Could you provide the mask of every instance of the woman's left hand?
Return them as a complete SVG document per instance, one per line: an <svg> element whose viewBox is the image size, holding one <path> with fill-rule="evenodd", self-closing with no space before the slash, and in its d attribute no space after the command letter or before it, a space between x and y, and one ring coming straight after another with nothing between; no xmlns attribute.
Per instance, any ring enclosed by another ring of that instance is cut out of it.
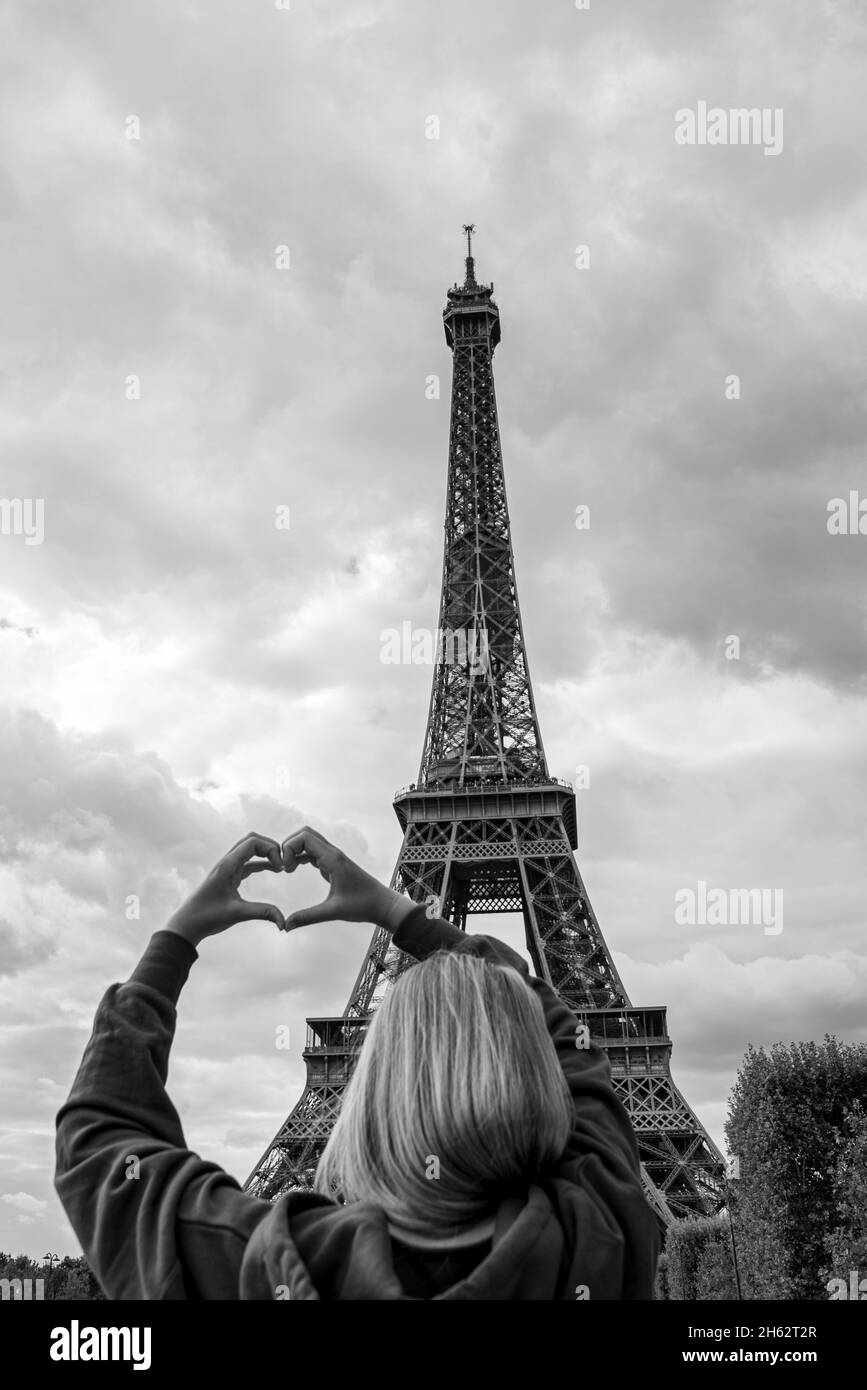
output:
<svg viewBox="0 0 867 1390"><path fill-rule="evenodd" d="M241 897L238 890L241 882L252 874L266 870L278 873L284 871L280 844L268 837L251 833L237 843L214 867L200 886L172 916L165 928L182 936L195 948L203 938L223 932L241 921L270 920L280 928L284 926L284 914L274 904L250 902Z"/></svg>

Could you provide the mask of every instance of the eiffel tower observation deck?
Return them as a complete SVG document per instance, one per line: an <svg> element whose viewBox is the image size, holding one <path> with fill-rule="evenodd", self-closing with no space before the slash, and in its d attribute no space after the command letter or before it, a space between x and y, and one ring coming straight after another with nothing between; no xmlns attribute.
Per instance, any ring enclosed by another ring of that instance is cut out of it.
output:
<svg viewBox="0 0 867 1390"><path fill-rule="evenodd" d="M438 651L418 781L397 793L393 805L404 836L391 885L465 930L472 914L521 913L534 972L550 984L608 1054L615 1088L628 1110L638 1141L645 1192L661 1223L716 1212L723 1203L724 1159L673 1082L665 1007L633 1006L604 940L573 853L577 846L576 804L572 787L548 772L528 666L515 574L492 365L500 334L500 315L490 287L476 282L471 225L466 225L465 281L449 290L442 321L453 362L445 536ZM246 1190L271 1201L292 1188L308 1187L337 1113L370 1017L395 977L413 964L382 929L375 929L343 1016L308 1020L306 1089L245 1183Z"/></svg>

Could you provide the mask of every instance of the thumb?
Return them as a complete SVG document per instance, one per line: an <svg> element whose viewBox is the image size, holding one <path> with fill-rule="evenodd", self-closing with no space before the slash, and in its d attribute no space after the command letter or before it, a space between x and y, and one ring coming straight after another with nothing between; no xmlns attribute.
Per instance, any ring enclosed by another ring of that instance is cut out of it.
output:
<svg viewBox="0 0 867 1390"><path fill-rule="evenodd" d="M288 932L308 925L339 920L339 916L336 912L336 905L333 899L329 898L321 903L291 913L286 916L284 929Z"/></svg>
<svg viewBox="0 0 867 1390"><path fill-rule="evenodd" d="M284 915L274 904L250 902L242 899L238 914L238 921L267 920L274 922L282 930L284 923Z"/></svg>

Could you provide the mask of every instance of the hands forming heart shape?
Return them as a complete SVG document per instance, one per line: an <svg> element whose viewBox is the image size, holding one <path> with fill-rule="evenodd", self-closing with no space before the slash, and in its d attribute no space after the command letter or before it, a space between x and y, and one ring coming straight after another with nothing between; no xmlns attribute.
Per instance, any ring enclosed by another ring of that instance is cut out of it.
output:
<svg viewBox="0 0 867 1390"><path fill-rule="evenodd" d="M290 931L314 923L330 921L362 921L393 925L413 905L409 899L392 891L352 861L316 831L306 826L281 843L253 832L242 838L216 865L201 885L172 917L166 928L184 936L194 947L201 939L221 932L242 921L270 920L281 930ZM253 874L266 871L291 873L306 863L315 866L331 890L323 902L285 915L273 903L248 901L239 894L240 883Z"/></svg>

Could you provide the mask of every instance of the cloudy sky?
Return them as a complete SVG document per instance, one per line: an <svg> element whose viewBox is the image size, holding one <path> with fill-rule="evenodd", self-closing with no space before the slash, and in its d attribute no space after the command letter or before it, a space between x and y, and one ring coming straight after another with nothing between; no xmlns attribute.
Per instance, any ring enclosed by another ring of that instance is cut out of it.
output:
<svg viewBox="0 0 867 1390"><path fill-rule="evenodd" d="M475 220L478 276L494 283L504 331L495 366L518 578L536 698L552 772L590 771L579 797L579 863L608 942L635 1004L668 1004L677 1082L720 1145L728 1093L748 1042L867 1036L865 536L828 534L828 501L866 491L864 74L867 23L862 0L767 0L761 5L690 0L481 1L411 6L392 1L96 0L85 7L22 1L4 9L0 193L2 497L44 500L44 541L0 535L0 1250L78 1250L52 1189L53 1128L105 986L128 975L152 930L246 828L279 837L308 821L387 879L401 843L391 796L417 774L432 671L380 662L382 630L437 622L451 371L440 318L447 286L463 275L461 223ZM259 922L207 943L184 995L169 1085L192 1146L243 1179L302 1090L304 1016L341 1012L369 937L365 926L312 927L287 938ZM784 890L784 929L676 923L675 893L698 884ZM782 110L783 146L677 144L675 112L700 106ZM275 879L272 899L285 908L323 895L318 878ZM475 925L517 940L515 921L477 919ZM275 1048L275 1029L288 1023L295 1047ZM575 529L576 506L590 507L590 529ZM124 915L131 894L141 897L140 921Z"/></svg>

